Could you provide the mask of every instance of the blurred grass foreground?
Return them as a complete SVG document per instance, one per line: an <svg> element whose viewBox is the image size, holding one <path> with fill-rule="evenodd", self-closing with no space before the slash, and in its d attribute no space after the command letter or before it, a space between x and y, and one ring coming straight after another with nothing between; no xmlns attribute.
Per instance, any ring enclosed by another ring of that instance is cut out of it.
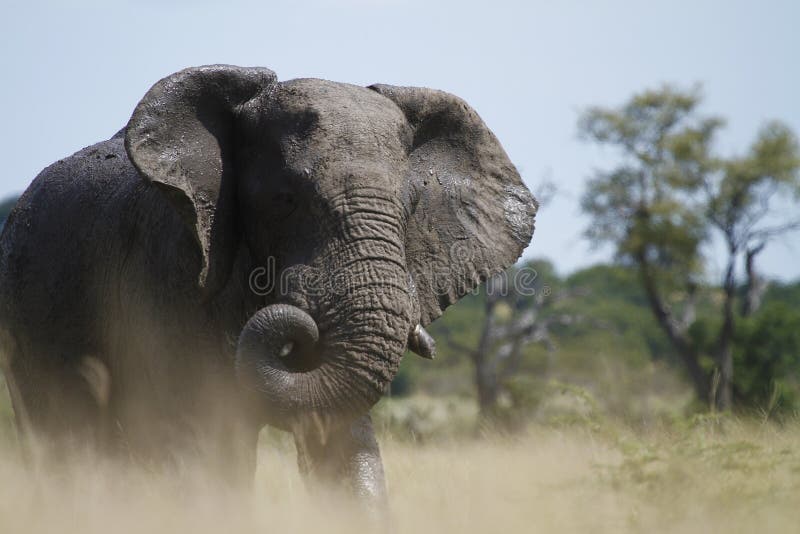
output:
<svg viewBox="0 0 800 534"><path fill-rule="evenodd" d="M461 426L477 414L470 403L419 396L382 401L375 416L381 435L391 497L390 524L393 532L703 532L795 532L800 521L800 431L797 426L717 414L673 418L638 427L604 416L581 400L577 392L563 390L559 415L551 414L511 434L486 430L476 432ZM22 468L10 425L4 423L0 467L0 533L265 532L366 532L375 530L357 503L307 488L298 474L293 443L287 434L267 430L262 437L254 495L230 495L208 484L191 480L191 471L178 476L155 473L125 472L88 461L75 480L52 473L33 473ZM418 419L414 433L408 430L413 418Z"/></svg>

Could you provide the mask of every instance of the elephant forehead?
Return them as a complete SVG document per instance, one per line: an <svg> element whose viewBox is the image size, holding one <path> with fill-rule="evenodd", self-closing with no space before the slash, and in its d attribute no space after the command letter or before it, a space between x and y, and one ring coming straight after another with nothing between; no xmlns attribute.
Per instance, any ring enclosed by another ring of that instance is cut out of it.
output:
<svg viewBox="0 0 800 534"><path fill-rule="evenodd" d="M356 148L362 145L366 147L380 145L395 148L402 148L405 142L410 136L410 129L404 116L394 103L373 91L359 86L316 79L296 79L280 83L273 96L279 110L284 113L297 116L313 116L314 127L308 133L318 141L338 142L346 147L351 146Z"/></svg>

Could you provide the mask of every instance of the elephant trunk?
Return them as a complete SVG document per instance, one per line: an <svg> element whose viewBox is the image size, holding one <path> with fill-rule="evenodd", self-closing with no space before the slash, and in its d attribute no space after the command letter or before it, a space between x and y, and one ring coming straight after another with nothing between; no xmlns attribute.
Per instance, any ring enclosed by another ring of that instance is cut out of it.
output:
<svg viewBox="0 0 800 534"><path fill-rule="evenodd" d="M290 424L292 418L315 413L345 419L356 417L366 412L380 399L396 373L406 346L411 325L407 275L404 270L400 279L400 270L395 262L373 262L368 266L372 273L382 263L397 275L377 281L372 280L351 285L347 294L339 298L339 306L333 307L319 316L319 329L324 333L320 340L317 324L308 314L296 307L284 304L270 305L256 312L242 330L237 347L236 366L239 380L251 388L257 390L279 422Z"/></svg>

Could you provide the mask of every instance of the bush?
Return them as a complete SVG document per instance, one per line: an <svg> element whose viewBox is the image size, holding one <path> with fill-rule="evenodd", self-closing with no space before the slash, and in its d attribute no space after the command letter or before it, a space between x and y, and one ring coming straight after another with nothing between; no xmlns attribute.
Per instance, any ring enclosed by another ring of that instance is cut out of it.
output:
<svg viewBox="0 0 800 534"><path fill-rule="evenodd" d="M743 321L738 329L734 357L735 374L734 379L735 393L740 404L757 407L766 411L767 415L774 412L785 413L794 413L800 409L800 382L797 377L800 370L800 313L792 307L782 302L774 302L764 306L760 312L750 319Z"/></svg>

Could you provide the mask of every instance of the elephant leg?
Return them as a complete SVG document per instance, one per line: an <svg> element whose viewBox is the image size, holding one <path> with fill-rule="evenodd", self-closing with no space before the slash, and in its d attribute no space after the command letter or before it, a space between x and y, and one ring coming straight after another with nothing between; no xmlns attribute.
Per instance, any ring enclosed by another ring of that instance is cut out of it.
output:
<svg viewBox="0 0 800 534"><path fill-rule="evenodd" d="M6 379L15 414L19 439L26 462L33 467L42 467L49 470L69 467L69 460L90 453L111 456L116 449L113 429L107 407L107 390L98 393L98 388L106 388L105 384L97 384L105 378L90 377L90 373L103 371L85 368L82 361L76 364L52 362L43 357L30 357L23 361L19 359L13 361L7 370Z"/></svg>
<svg viewBox="0 0 800 534"><path fill-rule="evenodd" d="M340 426L324 425L318 420L305 422L297 427L294 432L300 470L309 479L318 480L327 485L344 487L355 496L382 506L386 500L386 485L381 456L370 416L366 414L349 425Z"/></svg>

